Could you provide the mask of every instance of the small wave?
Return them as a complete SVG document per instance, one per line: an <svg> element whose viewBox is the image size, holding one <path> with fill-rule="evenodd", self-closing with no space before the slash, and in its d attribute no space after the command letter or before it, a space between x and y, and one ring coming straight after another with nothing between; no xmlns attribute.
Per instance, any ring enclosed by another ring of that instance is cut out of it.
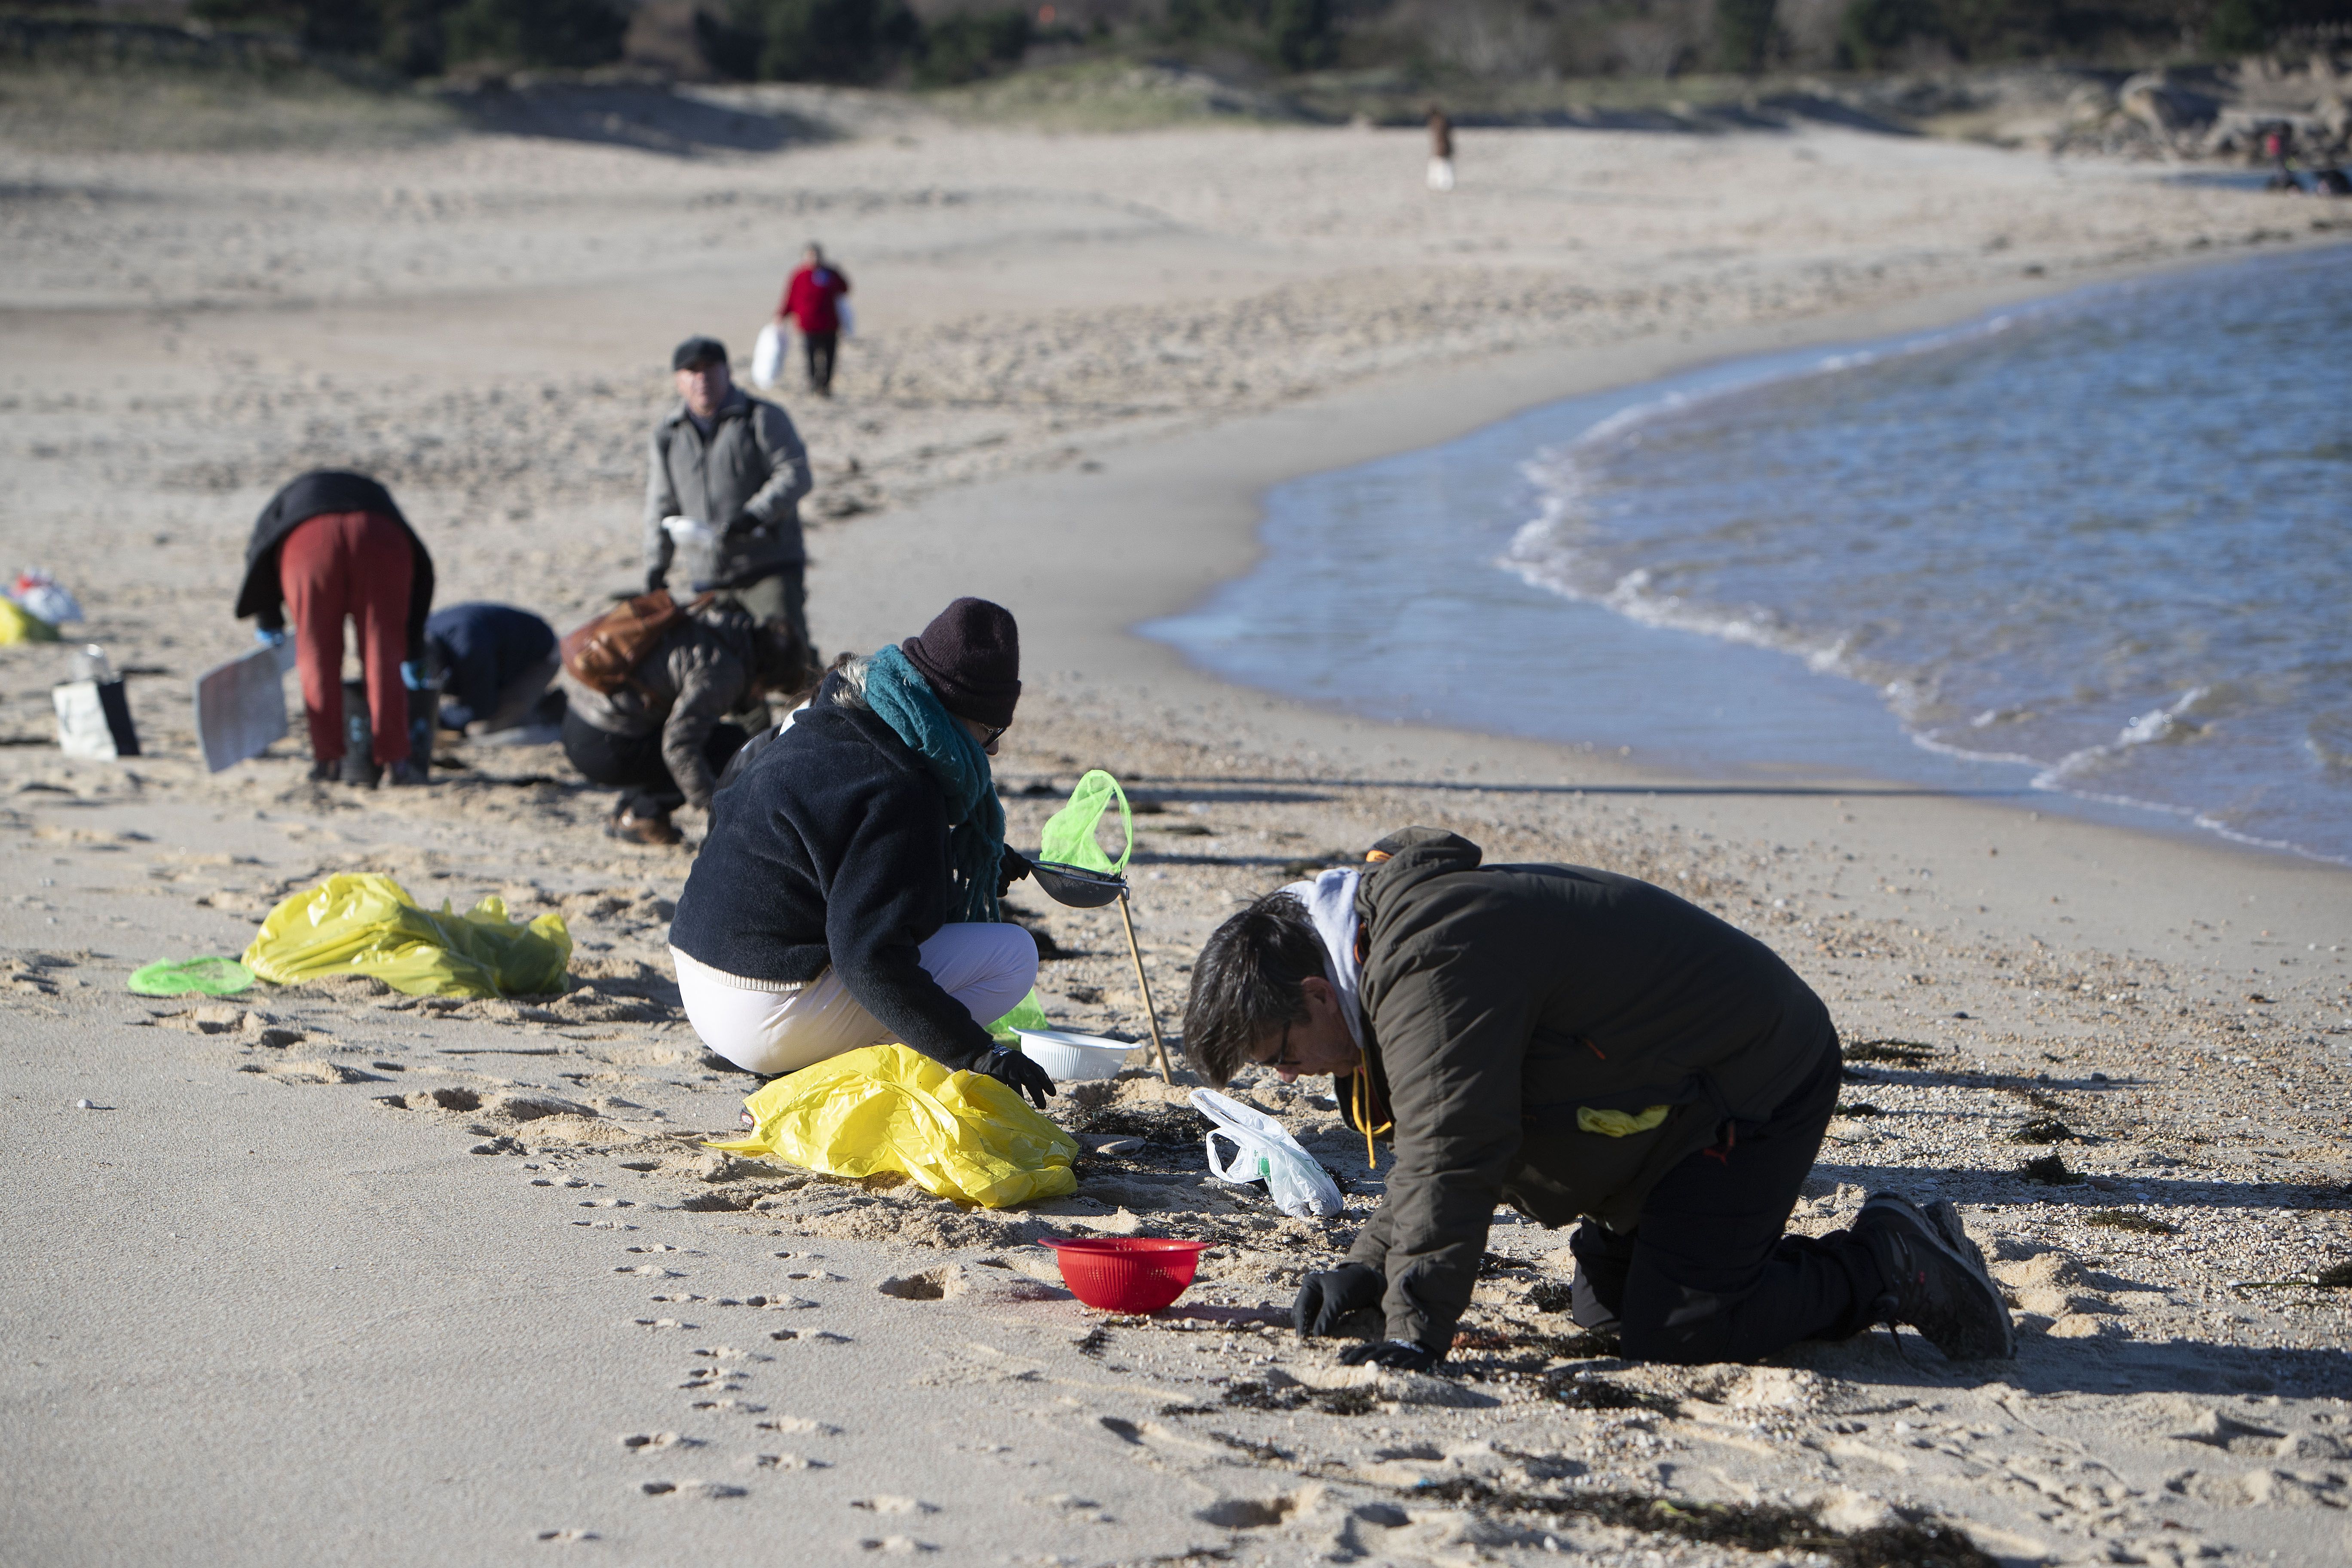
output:
<svg viewBox="0 0 2352 1568"><path fill-rule="evenodd" d="M2131 719L2110 742L2074 751L2050 767L2045 776L2057 787L2063 787L2063 782L2094 773L2110 762L2146 746L2181 743L2203 735L2206 727L2190 721L2186 715L2210 694L2210 687L2199 686L2189 689L2168 705Z"/></svg>
<svg viewBox="0 0 2352 1568"><path fill-rule="evenodd" d="M2352 712L2328 711L2315 716L2306 726L2305 745L2324 770L2333 773L2352 772Z"/></svg>

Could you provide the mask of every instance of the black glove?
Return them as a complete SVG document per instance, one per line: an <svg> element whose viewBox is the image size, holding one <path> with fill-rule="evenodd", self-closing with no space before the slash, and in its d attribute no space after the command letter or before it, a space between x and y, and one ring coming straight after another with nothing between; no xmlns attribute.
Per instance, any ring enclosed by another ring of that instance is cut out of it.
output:
<svg viewBox="0 0 2352 1568"><path fill-rule="evenodd" d="M667 567L656 567L648 570L646 582L646 593L649 595L662 590L666 586L667 575Z"/></svg>
<svg viewBox="0 0 2352 1568"><path fill-rule="evenodd" d="M1029 877L1033 868L1026 858L1007 846L1003 847L998 870L997 897L1002 900L1014 881Z"/></svg>
<svg viewBox="0 0 2352 1568"><path fill-rule="evenodd" d="M1414 1342L1388 1340L1358 1344L1341 1352L1339 1358L1343 1365L1358 1365L1369 1363L1395 1370L1416 1373L1426 1372L1443 1359L1440 1353Z"/></svg>
<svg viewBox="0 0 2352 1568"><path fill-rule="evenodd" d="M726 521L720 531L724 538L734 539L756 531L765 526L763 520L745 510L739 510Z"/></svg>
<svg viewBox="0 0 2352 1568"><path fill-rule="evenodd" d="M1058 1095L1053 1080L1044 1068L1015 1049L997 1046L970 1069L998 1079L1028 1098L1036 1110L1044 1110L1045 1098Z"/></svg>
<svg viewBox="0 0 2352 1568"><path fill-rule="evenodd" d="M1387 1285L1382 1271L1362 1263L1349 1262L1332 1270L1307 1275L1294 1302L1294 1328L1303 1337L1320 1337L1337 1333L1339 1321L1352 1311L1380 1304Z"/></svg>

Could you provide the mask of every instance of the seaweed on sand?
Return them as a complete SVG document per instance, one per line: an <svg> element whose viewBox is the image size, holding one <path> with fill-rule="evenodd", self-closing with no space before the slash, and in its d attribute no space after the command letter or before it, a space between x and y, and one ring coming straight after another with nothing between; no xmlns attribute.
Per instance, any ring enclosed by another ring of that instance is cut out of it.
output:
<svg viewBox="0 0 2352 1568"><path fill-rule="evenodd" d="M1095 1135L1135 1137L1158 1146L1192 1145L1213 1125L1198 1112L1185 1106L1140 1107L1106 1105L1083 1113L1070 1123L1072 1131Z"/></svg>
<svg viewBox="0 0 2352 1568"><path fill-rule="evenodd" d="M2062 1185L2078 1184L2084 1179L2081 1174L2069 1168L2059 1154L2052 1153L2024 1163L2019 1169L2019 1174L2026 1180L2046 1184Z"/></svg>
<svg viewBox="0 0 2352 1568"><path fill-rule="evenodd" d="M1895 1524L1848 1533L1831 1529L1810 1511L1766 1503L1711 1503L1626 1491L1593 1489L1556 1496L1496 1488L1473 1477L1449 1477L1415 1489L1414 1495L1471 1505L1497 1512L1584 1518L1602 1524L1761 1553L1800 1552L1819 1553L1839 1568L1996 1568L1997 1562L1960 1530L1937 1521Z"/></svg>
<svg viewBox="0 0 2352 1568"><path fill-rule="evenodd" d="M1927 1043L1889 1037L1845 1042L1841 1049L1845 1063L1915 1065L1938 1053L1938 1047Z"/></svg>
<svg viewBox="0 0 2352 1568"><path fill-rule="evenodd" d="M1549 1392L1570 1408L1600 1411L1643 1410L1668 1415L1680 1414L1680 1402L1673 1397L1580 1373L1565 1372L1547 1381Z"/></svg>
<svg viewBox="0 0 2352 1568"><path fill-rule="evenodd" d="M1253 1380L1230 1385L1222 1398L1225 1406L1263 1411L1287 1412L1307 1407L1329 1415L1349 1416L1370 1414L1378 1405L1377 1394L1367 1387L1320 1389L1302 1384L1276 1388Z"/></svg>

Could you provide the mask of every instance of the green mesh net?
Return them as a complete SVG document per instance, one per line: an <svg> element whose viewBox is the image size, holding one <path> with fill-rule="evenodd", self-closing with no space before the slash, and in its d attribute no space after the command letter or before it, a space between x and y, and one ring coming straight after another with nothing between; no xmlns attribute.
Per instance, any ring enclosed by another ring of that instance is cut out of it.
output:
<svg viewBox="0 0 2352 1568"><path fill-rule="evenodd" d="M1067 804L1045 823L1043 832L1040 854L1043 859L1108 876L1122 876L1134 847L1131 811L1121 786L1112 775L1103 770L1090 770L1080 778ZM1115 798L1125 843L1115 863L1097 840L1097 826Z"/></svg>

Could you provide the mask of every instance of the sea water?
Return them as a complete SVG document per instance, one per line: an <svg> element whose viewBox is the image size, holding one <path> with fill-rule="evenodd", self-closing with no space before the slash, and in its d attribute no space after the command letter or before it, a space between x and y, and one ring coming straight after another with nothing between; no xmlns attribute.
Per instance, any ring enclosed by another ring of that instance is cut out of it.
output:
<svg viewBox="0 0 2352 1568"><path fill-rule="evenodd" d="M1268 492L1262 564L1193 610L1144 627L1223 677L1362 713L1623 749L1736 785L1828 772L2195 828L2352 864L2352 252L2339 247L2088 289L1937 333L1748 360L1534 410L1449 444L1294 482Z"/></svg>

